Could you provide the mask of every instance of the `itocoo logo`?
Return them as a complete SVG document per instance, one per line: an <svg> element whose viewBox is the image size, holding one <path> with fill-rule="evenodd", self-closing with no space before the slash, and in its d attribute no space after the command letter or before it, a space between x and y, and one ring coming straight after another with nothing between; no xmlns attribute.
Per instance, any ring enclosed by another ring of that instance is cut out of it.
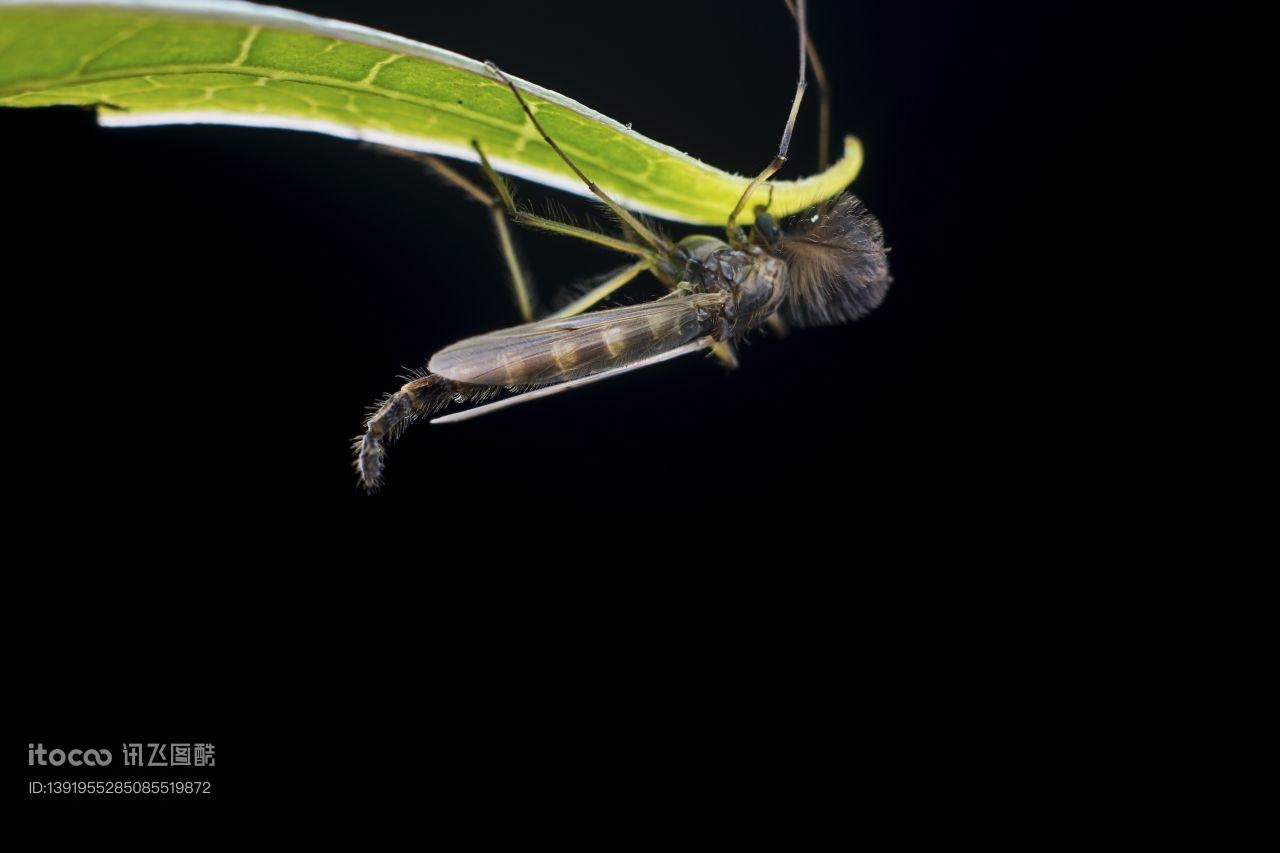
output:
<svg viewBox="0 0 1280 853"><path fill-rule="evenodd" d="M61 766L65 763L72 766L100 766L109 765L112 761L112 753L108 750L85 750L75 749L65 752L60 749L46 750L42 744L29 744L29 766Z"/></svg>

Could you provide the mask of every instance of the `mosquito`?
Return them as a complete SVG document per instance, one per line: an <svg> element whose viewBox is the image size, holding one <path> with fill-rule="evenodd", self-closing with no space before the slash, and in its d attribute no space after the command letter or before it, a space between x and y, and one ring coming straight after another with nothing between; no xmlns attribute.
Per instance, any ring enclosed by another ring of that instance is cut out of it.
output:
<svg viewBox="0 0 1280 853"><path fill-rule="evenodd" d="M356 471L365 490L376 491L384 474L386 445L415 420L437 414L451 404L478 404L434 419L434 423L462 420L699 351L711 351L729 366L737 366L735 347L748 333L767 325L782 333L788 328L846 323L867 315L883 301L891 282L881 226L857 198L847 191L779 224L763 204L753 208L753 223L745 228L737 223L753 193L784 165L807 84L807 68L811 59L820 92L821 168L826 167L830 91L820 59L808 36L806 0L783 0L796 21L799 40L799 77L778 150L767 166L753 178L727 218L724 238L695 233L675 242L611 198L586 175L546 132L516 84L493 63L485 63L493 77L507 86L543 140L622 224L615 236L536 214L515 204L509 185L493 168L479 145L472 142L492 193L476 185L435 156L411 155L489 209L523 324L463 340L436 352L421 371L379 403L354 444ZM511 224L583 239L635 259L556 312L537 319L537 303ZM668 294L650 302L589 311L646 271L668 288Z"/></svg>

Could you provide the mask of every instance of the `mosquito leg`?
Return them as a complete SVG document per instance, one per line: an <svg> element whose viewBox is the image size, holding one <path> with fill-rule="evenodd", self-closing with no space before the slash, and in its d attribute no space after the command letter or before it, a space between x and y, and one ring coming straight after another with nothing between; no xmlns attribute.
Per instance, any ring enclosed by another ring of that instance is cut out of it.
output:
<svg viewBox="0 0 1280 853"><path fill-rule="evenodd" d="M586 228L572 225L523 211L518 211L513 218L520 224L536 229L572 237L597 244L622 253L646 259L646 264L652 267L658 265L660 256L651 250L630 241L599 233Z"/></svg>
<svg viewBox="0 0 1280 853"><path fill-rule="evenodd" d="M487 68L513 92L523 110L544 140L587 187L597 197L616 215L643 240L656 251L664 255L671 255L675 250L671 244L648 228L633 214L617 203L588 177L546 132L514 82L492 62L486 62Z"/></svg>
<svg viewBox="0 0 1280 853"><path fill-rule="evenodd" d="M477 140L472 140L471 145L478 155L481 168L490 183L497 193L508 213L515 219L521 212L516 206L509 186L506 181L493 167Z"/></svg>
<svg viewBox="0 0 1280 853"><path fill-rule="evenodd" d="M786 163L791 139L799 110L807 84L806 77L808 36L807 29L806 0L797 0L797 19L799 35L799 76L793 101L781 140L778 152L767 166L749 184L728 218L727 229L731 244L740 245L745 239L736 223L737 218L759 185L776 173Z"/></svg>
<svg viewBox="0 0 1280 853"><path fill-rule="evenodd" d="M519 245L503 210L508 205L509 191L503 182L499 198L487 193L436 156L396 151L420 161L441 178L454 185L488 208L498 238L500 249L508 270L511 287L521 319L526 322L532 321L538 312L538 303L533 290L532 280Z"/></svg>
<svg viewBox="0 0 1280 853"><path fill-rule="evenodd" d="M627 240L611 236L537 215L517 207L504 179L492 166L484 152L477 142L473 141L472 145L479 157L481 167L513 220L525 226L573 237L598 244L617 251L645 258L650 265L656 265L660 256L652 250Z"/></svg>
<svg viewBox="0 0 1280 853"><path fill-rule="evenodd" d="M581 313L602 301L650 267L648 261L640 261L618 271L584 294L550 315L555 318L571 317Z"/></svg>
<svg viewBox="0 0 1280 853"><path fill-rule="evenodd" d="M820 107L819 114L819 171L825 171L829 164L831 134L830 129L830 90L828 78L813 41L806 38L806 43L808 59L819 88ZM798 12L792 0L783 0L792 16L798 21Z"/></svg>
<svg viewBox="0 0 1280 853"><path fill-rule="evenodd" d="M478 145L473 142L485 174L494 190L492 194L482 189L437 157L390 148L384 150L422 163L443 179L457 187L489 209L502 253L508 268L512 289L522 320L528 323L540 315L539 306L519 243L508 219L527 226L583 239L614 250L644 258L635 265L638 270L632 277L657 262L658 256L646 248L625 240L535 215L516 208L508 183L495 171ZM579 310L585 310L613 291L600 291L595 301L583 304ZM621 280L613 289L625 283Z"/></svg>

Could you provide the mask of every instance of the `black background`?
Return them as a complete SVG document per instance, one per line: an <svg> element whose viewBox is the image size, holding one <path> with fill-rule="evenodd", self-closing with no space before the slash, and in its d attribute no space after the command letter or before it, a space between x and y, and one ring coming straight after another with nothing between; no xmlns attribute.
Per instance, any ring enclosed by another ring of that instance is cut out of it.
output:
<svg viewBox="0 0 1280 853"><path fill-rule="evenodd" d="M1152 69L1182 48L1168 6L815 2L811 29L834 84L833 129L862 138L867 163L853 188L884 223L896 282L884 306L864 322L753 342L732 374L712 362L678 362L453 428L417 426L390 450L388 488L372 499L356 491L348 450L368 405L443 344L516 321L484 211L402 160L319 135L217 127L103 130L82 110L2 111L9 479L15 588L13 699L22 712L13 762L29 741L68 747L204 739L219 745L217 806L325 808L351 800L357 814L423 821L541 785L565 768L586 787L622 768L690 768L752 780L762 761L821 753L840 763L868 742L823 726L854 713L844 688L854 677L882 699L870 704L873 751L925 709L904 699L923 680L942 692L958 670L938 646L988 630L955 611L1009 592L1008 577L983 570L988 551L1005 551L1057 511L1055 488L1081 452L1071 435L1072 347L1093 334L1073 325L1114 273L1107 232L1147 191L1145 124L1162 99ZM795 35L781 3L501 1L479 3L295 2L294 8L372 26L498 63L719 167L752 173L773 154L794 84ZM611 267L613 256L556 238L527 234L524 242L541 294ZM781 696L809 721L781 754L757 745L745 757L736 733ZM817 100L805 105L785 178L815 170ZM143 816L146 805L33 804L39 815L93 807ZM1042 539L1025 547L1027 561L1050 556L1067 543ZM524 199L555 195L579 212L589 204L524 183ZM664 774L677 800L699 787ZM411 787L363 788L409 772ZM817 810L833 789L812 790Z"/></svg>
<svg viewBox="0 0 1280 853"><path fill-rule="evenodd" d="M738 506L748 485L774 504L804 507L817 474L845 501L891 489L950 490L976 456L1033 432L1014 413L1037 353L1020 348L1046 331L1042 296L1083 273L1082 236L1064 228L1090 216L1126 157L1122 131L1146 107L1130 90L1161 23L1121 6L1110 16L1083 15L1075 5L815 4L813 27L835 85L833 128L861 136L868 160L855 188L886 226L896 284L882 312L854 326L759 340L743 354L744 369L726 376L715 363L670 365L462 427L415 428L389 456L389 487L376 504L356 491L347 447L370 403L446 342L516 321L484 213L402 160L319 135L210 127L103 130L81 110L4 111L7 181L10 335L25 368L12 377L10 398L28 413L30 430L13 475L33 499L76 503L139 498L176 509L338 508L350 518L407 504L443 527L462 520L537 540L564 528L637 513L651 521L717 500ZM643 29L601 3L493 4L311 4L305 11L342 17L488 59L729 170L753 172L772 156L794 83L794 34L775 4L647 3ZM616 265L611 254L540 234L524 240L542 294ZM788 176L814 171L816 122L812 103L800 123ZM541 200L544 189L526 185L524 197ZM1150 29L1133 42L1135 21Z"/></svg>

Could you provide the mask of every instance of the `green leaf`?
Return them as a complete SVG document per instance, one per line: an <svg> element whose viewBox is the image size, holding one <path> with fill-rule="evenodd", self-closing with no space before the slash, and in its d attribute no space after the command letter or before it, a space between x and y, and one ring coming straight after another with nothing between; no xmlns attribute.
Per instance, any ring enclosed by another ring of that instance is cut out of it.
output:
<svg viewBox="0 0 1280 853"><path fill-rule="evenodd" d="M445 50L359 26L275 8L228 0L99 0L95 2L0 0L0 106L31 107L66 104L97 106L100 123L107 126L208 123L246 125L314 131L475 161L471 140L478 141L499 171L583 195L589 193L538 135L511 94L480 63ZM628 208L668 219L699 224L722 224L749 180L716 169L646 137L561 95L514 77L548 131L591 178ZM774 181L771 210L781 216L839 192L855 178L863 159L859 142L848 136L843 158L822 174L801 181ZM763 187L751 203L763 203L770 198Z"/></svg>

